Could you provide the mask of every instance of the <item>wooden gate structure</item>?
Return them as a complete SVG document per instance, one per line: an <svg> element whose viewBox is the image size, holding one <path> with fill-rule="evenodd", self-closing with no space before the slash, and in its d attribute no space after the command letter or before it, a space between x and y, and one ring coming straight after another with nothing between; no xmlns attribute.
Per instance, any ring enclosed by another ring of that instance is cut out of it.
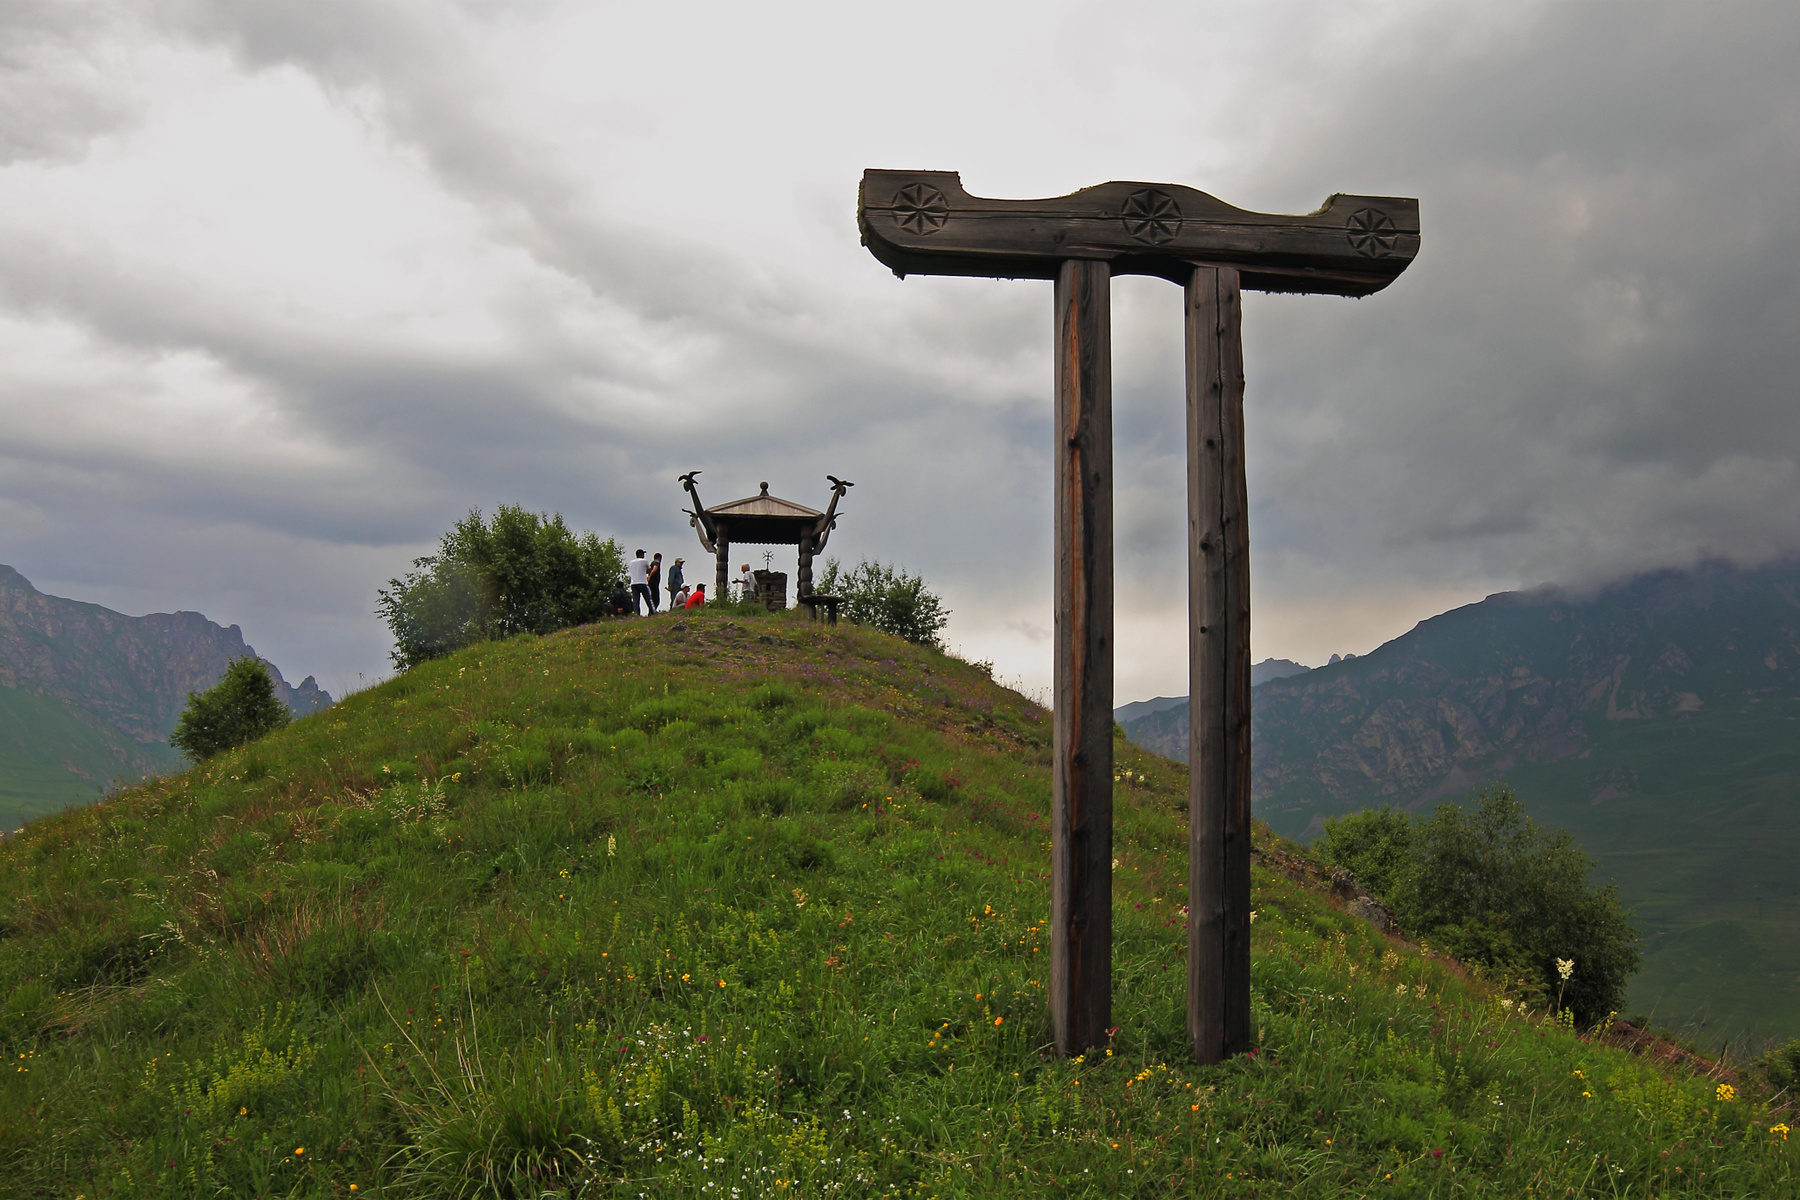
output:
<svg viewBox="0 0 1800 1200"><path fill-rule="evenodd" d="M1050 1003L1056 1050L1070 1056L1104 1043L1111 1023L1111 909L1114 633L1110 281L1114 274L1157 275L1185 288L1190 704L1190 791L1187 1025L1196 1061L1211 1064L1250 1048L1250 613L1240 289L1363 297L1386 286L1409 265L1419 248L1418 203L1415 199L1335 195L1316 213L1296 216L1250 213L1186 186L1115 181L1045 200L993 200L968 195L957 172L867 170L862 181L857 217L866 248L896 273L1054 280L1055 592L1053 828Z"/></svg>
<svg viewBox="0 0 1800 1200"><path fill-rule="evenodd" d="M694 508L686 511L704 549L716 556L715 601L728 595L730 549L734 543L797 546L798 554L795 596L800 600L812 594L812 560L823 550L836 521L838 503L854 483L826 475L833 492L824 513L769 494L767 481L761 483L759 495L706 508L701 501L694 478L702 472L696 470L677 477L693 500Z"/></svg>

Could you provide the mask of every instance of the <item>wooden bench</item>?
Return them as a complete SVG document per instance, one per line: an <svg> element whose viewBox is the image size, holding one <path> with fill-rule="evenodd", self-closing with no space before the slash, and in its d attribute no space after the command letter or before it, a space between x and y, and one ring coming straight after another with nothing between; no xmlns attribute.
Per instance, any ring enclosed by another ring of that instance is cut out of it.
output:
<svg viewBox="0 0 1800 1200"><path fill-rule="evenodd" d="M814 593L798 598L798 603L806 608L810 620L819 621L819 608L825 609L827 623L834 625L838 622L839 609L843 598L839 596Z"/></svg>

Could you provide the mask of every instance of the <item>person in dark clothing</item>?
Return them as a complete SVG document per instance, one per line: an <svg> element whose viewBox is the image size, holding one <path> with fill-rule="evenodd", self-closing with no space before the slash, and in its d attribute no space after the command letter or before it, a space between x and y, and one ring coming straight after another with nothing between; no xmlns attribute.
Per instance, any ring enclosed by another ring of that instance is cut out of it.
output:
<svg viewBox="0 0 1800 1200"><path fill-rule="evenodd" d="M662 556L660 552L653 555L648 570L647 577L649 604L651 614L657 613L659 604L659 595L662 571Z"/></svg>
<svg viewBox="0 0 1800 1200"><path fill-rule="evenodd" d="M609 597L604 610L607 615L616 616L622 616L631 612L633 607L632 598L624 583L617 583Z"/></svg>
<svg viewBox="0 0 1800 1200"><path fill-rule="evenodd" d="M677 557L669 568L667 588L671 598L670 608L672 612L677 606L676 600L684 585L683 558Z"/></svg>

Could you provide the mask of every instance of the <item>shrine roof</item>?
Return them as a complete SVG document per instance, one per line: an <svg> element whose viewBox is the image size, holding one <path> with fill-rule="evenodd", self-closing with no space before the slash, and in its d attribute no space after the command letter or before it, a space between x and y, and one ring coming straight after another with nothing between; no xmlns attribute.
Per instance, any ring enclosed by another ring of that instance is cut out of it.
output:
<svg viewBox="0 0 1800 1200"><path fill-rule="evenodd" d="M753 496L708 507L705 512L713 516L738 517L816 519L823 515L820 511L788 500L770 495L767 482L762 482L760 494Z"/></svg>

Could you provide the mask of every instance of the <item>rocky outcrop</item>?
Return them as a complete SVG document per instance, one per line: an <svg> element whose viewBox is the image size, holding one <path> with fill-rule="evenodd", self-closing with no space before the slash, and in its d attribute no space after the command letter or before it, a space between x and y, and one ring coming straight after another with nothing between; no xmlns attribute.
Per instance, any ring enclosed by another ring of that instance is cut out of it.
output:
<svg viewBox="0 0 1800 1200"><path fill-rule="evenodd" d="M1552 588L1502 594L1430 619L1367 655L1260 685L1253 692L1253 790L1264 813L1321 806L1330 811L1388 802L1413 807L1456 793L1522 765L1577 757L1619 723L1678 722L1721 705L1740 706L1800 697L1800 566L1788 564L1747 571L1715 564L1690 572L1658 572L1587 595ZM1131 740L1168 757L1186 760L1188 707L1181 705L1128 723Z"/></svg>
<svg viewBox="0 0 1800 1200"><path fill-rule="evenodd" d="M190 693L211 687L234 658L253 653L238 626L223 627L194 612L129 617L103 607L42 594L14 569L0 565L0 687L25 689L61 699L72 712L105 724L141 745L166 740ZM332 700L311 677L291 688L274 665L262 660L274 680L278 698L299 716L327 707Z"/></svg>

